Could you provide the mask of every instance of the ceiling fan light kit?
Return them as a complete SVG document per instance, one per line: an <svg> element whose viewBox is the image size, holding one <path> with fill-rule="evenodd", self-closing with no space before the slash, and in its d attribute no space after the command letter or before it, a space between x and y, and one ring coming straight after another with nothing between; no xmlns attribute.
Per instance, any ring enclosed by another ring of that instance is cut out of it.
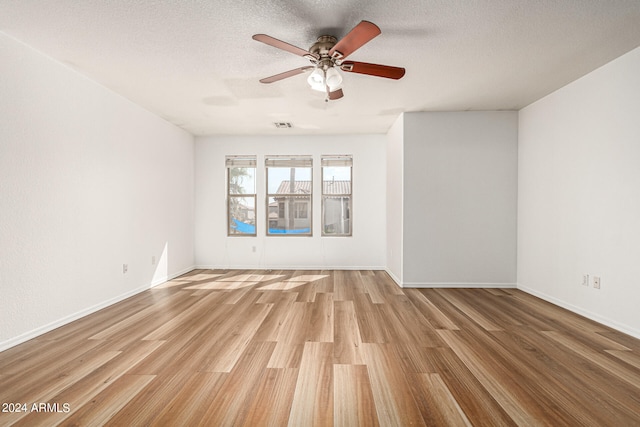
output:
<svg viewBox="0 0 640 427"><path fill-rule="evenodd" d="M310 61L312 65L299 68L261 79L260 82L268 84L312 70L313 70L306 80L313 90L327 92L326 101L339 99L343 97L342 85L343 78L338 68L344 72L362 74L398 80L405 75L405 68L343 60L348 56L381 33L380 29L374 24L368 21L362 21L339 41L334 36L324 35L319 37L309 50L305 50L264 34L255 34L252 39L303 57Z"/></svg>
<svg viewBox="0 0 640 427"><path fill-rule="evenodd" d="M311 73L307 79L308 83L313 90L325 92L325 71L320 68L315 68Z"/></svg>
<svg viewBox="0 0 640 427"><path fill-rule="evenodd" d="M342 81L342 77L336 68L332 67L325 71L326 80L326 84L332 92L336 89L341 85Z"/></svg>

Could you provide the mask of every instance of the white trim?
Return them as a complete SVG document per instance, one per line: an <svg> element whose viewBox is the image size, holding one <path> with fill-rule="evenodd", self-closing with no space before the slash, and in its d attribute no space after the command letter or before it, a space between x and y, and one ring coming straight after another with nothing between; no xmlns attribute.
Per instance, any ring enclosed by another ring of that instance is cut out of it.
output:
<svg viewBox="0 0 640 427"><path fill-rule="evenodd" d="M402 284L402 287L407 288L509 288L517 288L517 284L513 283L488 283L466 282L406 282Z"/></svg>
<svg viewBox="0 0 640 427"><path fill-rule="evenodd" d="M130 291L69 315L45 325L26 332L16 337L11 338L0 343L0 352L4 351L10 348L30 340L81 318L89 315L138 294L153 288L153 287L193 270L195 267L190 267L170 275L165 278L159 279L154 282ZM162 283L157 281L162 279Z"/></svg>
<svg viewBox="0 0 640 427"><path fill-rule="evenodd" d="M125 293L75 313L52 322L46 325L37 328L5 341L0 344L0 352L5 350L51 331L81 318L94 313L102 309L126 299L137 294L145 291L149 289L149 286L144 286Z"/></svg>
<svg viewBox="0 0 640 427"><path fill-rule="evenodd" d="M537 297L558 306L597 322L606 326L610 327L640 340L640 331L634 328L586 310L546 294L527 287L523 285L518 285L517 289Z"/></svg>
<svg viewBox="0 0 640 427"><path fill-rule="evenodd" d="M289 265L262 265L258 266L254 265L199 265L194 268L197 269L226 270L304 270L379 270L384 271L386 267L380 266L333 266L321 265L311 266Z"/></svg>

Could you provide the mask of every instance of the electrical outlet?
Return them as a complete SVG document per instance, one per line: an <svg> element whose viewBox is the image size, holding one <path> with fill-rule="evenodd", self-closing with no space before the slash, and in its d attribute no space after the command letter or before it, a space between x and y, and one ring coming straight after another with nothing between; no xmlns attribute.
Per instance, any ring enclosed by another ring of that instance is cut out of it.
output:
<svg viewBox="0 0 640 427"><path fill-rule="evenodd" d="M582 285L588 287L589 285L589 276L588 274L584 274L582 277Z"/></svg>
<svg viewBox="0 0 640 427"><path fill-rule="evenodd" d="M156 263L156 257L154 256L152 256L151 261L152 265L155 265Z"/></svg>
<svg viewBox="0 0 640 427"><path fill-rule="evenodd" d="M252 246L252 252L254 252L255 254L256 250L256 246Z"/></svg>
<svg viewBox="0 0 640 427"><path fill-rule="evenodd" d="M128 264L123 264L123 274L126 274L128 271Z"/></svg>
<svg viewBox="0 0 640 427"><path fill-rule="evenodd" d="M593 279L593 287L596 289L600 289L601 285L600 281L600 277L598 276L594 276Z"/></svg>

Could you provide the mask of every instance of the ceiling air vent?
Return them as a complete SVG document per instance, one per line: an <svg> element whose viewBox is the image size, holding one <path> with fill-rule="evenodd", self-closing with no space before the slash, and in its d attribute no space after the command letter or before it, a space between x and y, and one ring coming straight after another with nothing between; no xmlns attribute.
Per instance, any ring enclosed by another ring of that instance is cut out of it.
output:
<svg viewBox="0 0 640 427"><path fill-rule="evenodd" d="M274 124L276 128L281 129L291 128L293 127L291 123L289 122L275 122Z"/></svg>

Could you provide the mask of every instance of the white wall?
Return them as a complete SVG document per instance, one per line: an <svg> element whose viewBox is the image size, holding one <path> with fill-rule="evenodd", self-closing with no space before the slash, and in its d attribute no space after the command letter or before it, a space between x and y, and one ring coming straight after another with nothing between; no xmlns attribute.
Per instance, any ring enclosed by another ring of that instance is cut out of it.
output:
<svg viewBox="0 0 640 427"><path fill-rule="evenodd" d="M402 251L403 239L403 164L404 142L404 117L402 113L392 126L387 134L387 149L386 153L387 159L387 184L386 191L387 195L386 218L386 270L401 287L403 282L403 255Z"/></svg>
<svg viewBox="0 0 640 427"><path fill-rule="evenodd" d="M385 267L385 214L386 210L385 183L385 161L386 139L384 135L350 136L214 137L197 137L196 143L196 264L203 268L267 268L320 269L324 268L381 269ZM264 161L265 155L289 155L293 154L312 155L314 160L313 237L292 236L265 236L265 186ZM321 237L320 205L320 157L324 154L353 154L353 237ZM252 154L258 156L257 237L236 236L226 237L225 167L225 155L235 155Z"/></svg>
<svg viewBox="0 0 640 427"><path fill-rule="evenodd" d="M519 116L518 282L519 287L543 298L640 338L640 52L638 48L531 105L521 110ZM601 277L601 290L581 285L583 273Z"/></svg>
<svg viewBox="0 0 640 427"><path fill-rule="evenodd" d="M193 137L73 71L0 33L0 351L148 287L152 284L193 267ZM128 262L129 272L123 275L122 264ZM152 256L156 256L156 265L151 265Z"/></svg>
<svg viewBox="0 0 640 427"><path fill-rule="evenodd" d="M403 286L467 286L515 287L516 273L517 161L517 112L447 112L441 113L404 113L403 242Z"/></svg>

